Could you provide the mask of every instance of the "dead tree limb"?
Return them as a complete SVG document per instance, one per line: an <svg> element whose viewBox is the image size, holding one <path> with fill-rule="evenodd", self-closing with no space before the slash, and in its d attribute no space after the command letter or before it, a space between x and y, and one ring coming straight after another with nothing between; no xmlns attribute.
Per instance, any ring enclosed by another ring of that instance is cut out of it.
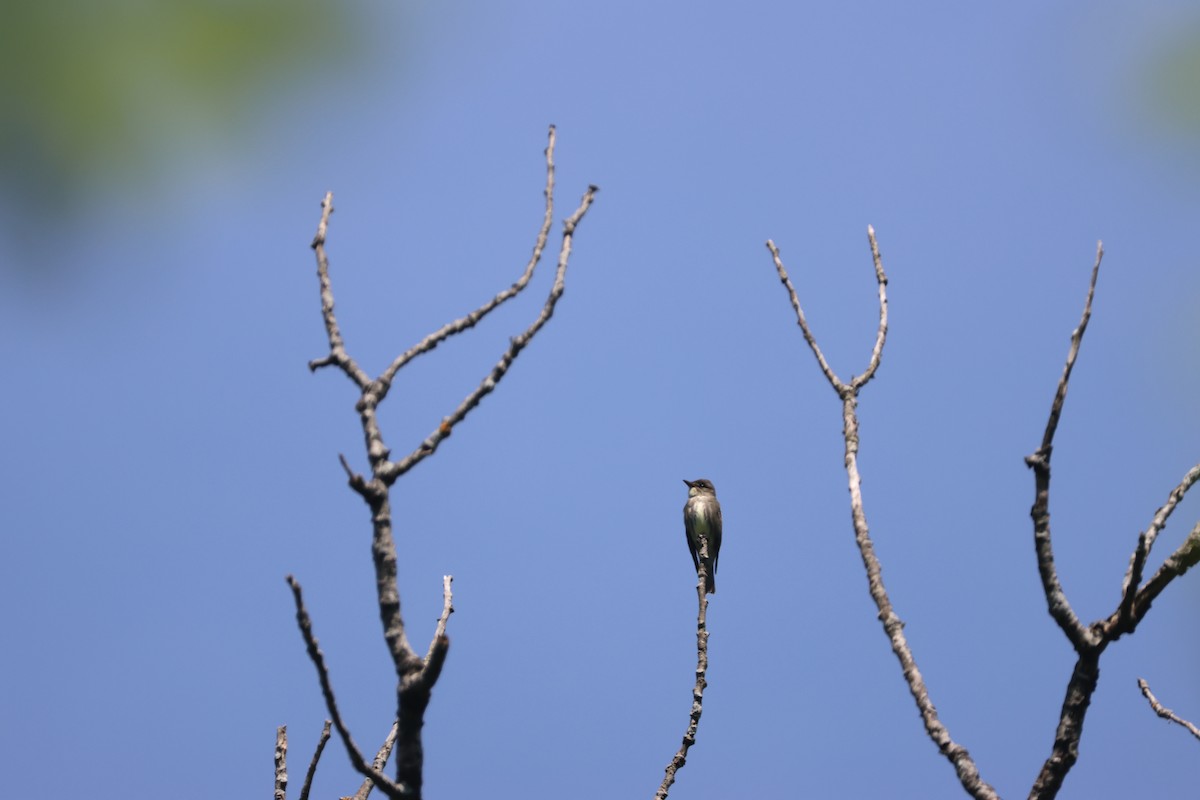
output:
<svg viewBox="0 0 1200 800"><path fill-rule="evenodd" d="M318 675L329 713L355 768L389 797L420 800L422 793L424 715L450 646L444 629L452 607L449 576L444 577L444 611L425 656L418 655L409 642L401 612L390 490L396 479L434 453L453 430L497 386L519 354L550 319L563 292L575 230L593 201L598 188L589 186L575 212L564 221L561 246L554 281L540 313L529 327L513 338L495 366L452 412L440 420L431 433L402 460L393 462L377 418L377 408L390 391L399 370L446 339L474 327L485 316L526 288L545 249L553 214L555 129L551 126L546 151L545 213L530 259L518 280L469 314L434 331L400 355L374 380L348 352L337 320L326 243L333 206L332 192L326 194L312 247L316 256L323 319L329 344L329 353L308 363L311 370L336 366L361 392L356 405L364 438L370 473L357 474L344 456L339 457L351 487L364 499L370 511L373 526L372 549L380 619L397 678L396 697L396 781L391 781L382 774L383 763L368 764L355 744L337 708L330 680L296 581L289 576L296 603L300 627Z"/></svg>
<svg viewBox="0 0 1200 800"><path fill-rule="evenodd" d="M954 741L941 721L903 632L904 623L894 609L883 581L881 565L875 553L865 514L857 458L859 446L857 407L859 391L875 376L880 364L888 330L887 280L873 228L868 227L868 236L877 281L880 312L876 340L865 371L846 382L840 379L826 360L809 327L796 291L782 262L779 250L771 239L766 243L781 281L787 291L801 331L823 374L842 402L843 432L845 447L845 464L851 501L852 522L856 540L867 576L869 592L878 610L878 617L890 642L928 734L939 750L952 764L963 787L971 796L983 800L995 800L998 796L994 788L984 781L967 749Z"/></svg>

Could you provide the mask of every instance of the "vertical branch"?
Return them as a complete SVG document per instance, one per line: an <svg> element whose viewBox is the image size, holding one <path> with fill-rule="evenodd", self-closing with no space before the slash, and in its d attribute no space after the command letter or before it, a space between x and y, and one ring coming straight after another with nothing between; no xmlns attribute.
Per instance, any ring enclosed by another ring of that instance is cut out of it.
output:
<svg viewBox="0 0 1200 800"><path fill-rule="evenodd" d="M1078 760L1079 746L1086 714L1099 679L1099 658L1107 642L1100 645L1084 647L1079 654L1065 693L1051 754L1044 764L1031 789L1029 799L1048 800L1055 797L1061 788L1066 776Z"/></svg>
<svg viewBox="0 0 1200 800"><path fill-rule="evenodd" d="M695 744L699 721L702 714L703 693L707 685L706 676L708 661L707 651L708 633L706 625L707 597L706 589L707 583L708 544L707 537L700 536L697 592L698 598L696 679L693 689L693 700L689 716L689 720L680 748L667 765L664 778L655 796L655 800L666 800L670 789L674 782L676 774L686 763L686 757L691 746Z"/></svg>
<svg viewBox="0 0 1200 800"><path fill-rule="evenodd" d="M1068 683L1050 756L1046 760L1031 789L1030 798L1053 798L1061 788L1063 781L1078 759L1078 750L1087 711L1099 678L1099 658L1111 640L1101 625L1085 627L1073 611L1058 577L1053 554L1049 509L1050 467L1054 436L1061 416L1072 372L1091 313L1098 273L1103 257L1103 244L1099 242L1079 325L1074 329L1064 367L1058 383L1041 444L1024 462L1035 472L1035 499L1030 514L1033 521L1035 550L1038 569L1049 612L1077 653L1077 661Z"/></svg>
<svg viewBox="0 0 1200 800"><path fill-rule="evenodd" d="M286 800L286 792L288 777L286 763L287 743L286 726L279 726L277 730L276 743L274 756L275 770L274 793L274 800Z"/></svg>
<svg viewBox="0 0 1200 800"><path fill-rule="evenodd" d="M876 341L871 353L867 369L861 375L851 380L856 390L860 388L873 378L880 364L888 330L888 304L886 290L888 281L883 266L873 227L868 225L868 236L877 280L880 315Z"/></svg>
<svg viewBox="0 0 1200 800"><path fill-rule="evenodd" d="M1092 270L1084 308L1079 325L1072 333L1070 346L1062 374L1059 381L1043 438L1041 449L1048 451L1052 444L1065 401L1069 381L1090 317L1098 275L1104 253L1102 242L1098 242L1095 262Z"/></svg>
<svg viewBox="0 0 1200 800"><path fill-rule="evenodd" d="M856 541L867 576L869 592L878 610L878 615L922 719L928 736L953 766L963 788L974 798L998 798L995 789L983 780L975 763L965 748L955 742L941 722L903 632L904 624L892 606L882 576L882 568L874 550L864 509L857 458L860 440L857 413L858 392L873 378L880 364L888 330L887 281L873 228L868 227L868 236L877 280L880 314L875 343L865 371L847 384L840 380L826 361L808 326L797 295L787 275L776 247L772 241L766 242L780 278L787 289L802 332L828 382L842 400L845 465L851 502L852 523Z"/></svg>
<svg viewBox="0 0 1200 800"><path fill-rule="evenodd" d="M1103 255L1103 244L1098 242L1096 257L1080 322L1071 335L1071 343L1063 371L1058 384L1041 445L1036 451L1024 460L1033 471L1035 478L1035 500L1030 512L1034 526L1035 548L1039 573L1049 612L1078 653L1096 643L1093 633L1084 627L1071 607L1058 577L1054 561L1050 524L1049 500L1050 480L1050 466L1054 436L1060 419L1070 378L1090 316L1097 278Z"/></svg>
<svg viewBox="0 0 1200 800"><path fill-rule="evenodd" d="M364 389L369 381L368 376L346 352L343 339L337 322L326 248L326 238L330 217L334 209L332 192L327 192L322 202L322 211L317 230L311 244L317 258L322 314L331 350L327 356L309 362L310 372L325 366L337 365L360 389Z"/></svg>

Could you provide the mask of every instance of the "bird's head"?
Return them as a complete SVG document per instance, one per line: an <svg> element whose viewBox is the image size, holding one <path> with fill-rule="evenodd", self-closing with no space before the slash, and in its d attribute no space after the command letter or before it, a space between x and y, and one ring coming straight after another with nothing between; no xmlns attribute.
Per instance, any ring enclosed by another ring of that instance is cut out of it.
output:
<svg viewBox="0 0 1200 800"><path fill-rule="evenodd" d="M706 494L715 496L715 488L712 482L707 479L702 478L693 481L689 481L685 479L683 481L689 488L689 497Z"/></svg>

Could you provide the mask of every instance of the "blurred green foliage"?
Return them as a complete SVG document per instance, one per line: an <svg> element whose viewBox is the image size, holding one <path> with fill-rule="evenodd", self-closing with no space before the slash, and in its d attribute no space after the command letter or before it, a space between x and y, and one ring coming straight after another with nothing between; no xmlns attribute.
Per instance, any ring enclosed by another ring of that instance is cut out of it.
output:
<svg viewBox="0 0 1200 800"><path fill-rule="evenodd" d="M1173 31L1170 37L1163 41L1151 61L1148 75L1153 105L1159 117L1172 129L1192 139L1200 136L1200 23L1194 23Z"/></svg>
<svg viewBox="0 0 1200 800"><path fill-rule="evenodd" d="M354 28L363 15L354 4L318 3L299 0L19 0L5 5L0 31L0 182L6 214L64 223L98 197L98 190L141 185L200 143L223 142L256 122L256 106L268 92L295 86L353 52Z"/></svg>

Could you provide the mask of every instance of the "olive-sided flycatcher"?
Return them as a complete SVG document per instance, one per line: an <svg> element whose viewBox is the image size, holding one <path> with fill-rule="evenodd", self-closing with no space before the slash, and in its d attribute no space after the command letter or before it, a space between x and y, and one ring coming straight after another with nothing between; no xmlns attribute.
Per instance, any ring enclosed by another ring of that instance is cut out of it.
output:
<svg viewBox="0 0 1200 800"><path fill-rule="evenodd" d="M688 498L683 510L686 536L695 567L698 572L700 563L701 539L706 539L708 558L705 563L707 570L706 594L715 594L715 575L722 535L722 514L713 483L707 479L689 480L682 481L689 487Z"/></svg>

